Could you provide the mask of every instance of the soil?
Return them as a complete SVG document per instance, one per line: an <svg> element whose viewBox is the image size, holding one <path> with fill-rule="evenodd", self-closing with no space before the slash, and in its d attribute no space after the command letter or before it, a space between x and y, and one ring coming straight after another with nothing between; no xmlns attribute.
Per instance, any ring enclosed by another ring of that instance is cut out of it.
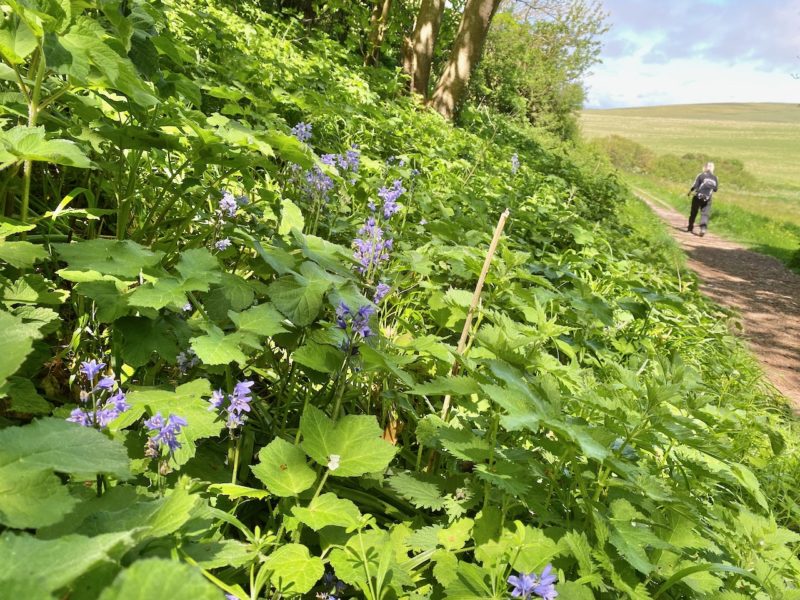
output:
<svg viewBox="0 0 800 600"><path fill-rule="evenodd" d="M639 197L650 206L654 213L669 225L670 233L688 255L688 266L699 276L701 292L719 304L733 310L740 316L744 335L749 347L761 364L769 380L791 403L796 414L800 414L800 275L793 272L776 259L750 250L739 244L724 239L710 232L703 237L698 235L699 225L695 224L695 234L686 231L688 217L640 192ZM713 214L709 226L713 229Z"/></svg>

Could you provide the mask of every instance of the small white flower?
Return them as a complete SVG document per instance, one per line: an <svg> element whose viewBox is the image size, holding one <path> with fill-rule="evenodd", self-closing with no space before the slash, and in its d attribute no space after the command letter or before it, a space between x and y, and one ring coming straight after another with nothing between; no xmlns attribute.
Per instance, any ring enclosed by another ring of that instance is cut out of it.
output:
<svg viewBox="0 0 800 600"><path fill-rule="evenodd" d="M334 454L329 455L329 461L327 466L330 471L333 471L339 468L340 464L340 455Z"/></svg>

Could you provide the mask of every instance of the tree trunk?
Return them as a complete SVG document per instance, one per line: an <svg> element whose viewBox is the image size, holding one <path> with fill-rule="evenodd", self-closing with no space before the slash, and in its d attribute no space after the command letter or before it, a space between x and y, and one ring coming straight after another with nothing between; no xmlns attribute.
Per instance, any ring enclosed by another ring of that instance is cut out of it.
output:
<svg viewBox="0 0 800 600"><path fill-rule="evenodd" d="M381 46L384 38L390 10L391 8L392 0L378 0L371 14L370 23L370 33L369 38L368 53L365 59L365 65L373 65L377 64Z"/></svg>
<svg viewBox="0 0 800 600"><path fill-rule="evenodd" d="M404 55L404 69L411 78L411 91L420 95L427 99L431 68L436 41L440 28L445 6L445 0L422 0L413 33L410 39L407 39Z"/></svg>
<svg viewBox="0 0 800 600"><path fill-rule="evenodd" d="M447 119L452 119L459 104L463 99L466 92L471 74L480 59L491 21L499 5L502 0L468 0L450 56L448 63L438 81L431 100L432 106Z"/></svg>

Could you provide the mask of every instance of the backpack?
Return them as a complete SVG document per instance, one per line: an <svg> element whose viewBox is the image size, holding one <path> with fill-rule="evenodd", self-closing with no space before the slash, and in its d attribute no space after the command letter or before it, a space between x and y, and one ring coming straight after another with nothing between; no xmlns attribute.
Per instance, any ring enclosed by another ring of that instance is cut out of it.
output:
<svg viewBox="0 0 800 600"><path fill-rule="evenodd" d="M717 186L712 178L705 179L696 192L696 195L699 200L705 203L711 200L714 189Z"/></svg>

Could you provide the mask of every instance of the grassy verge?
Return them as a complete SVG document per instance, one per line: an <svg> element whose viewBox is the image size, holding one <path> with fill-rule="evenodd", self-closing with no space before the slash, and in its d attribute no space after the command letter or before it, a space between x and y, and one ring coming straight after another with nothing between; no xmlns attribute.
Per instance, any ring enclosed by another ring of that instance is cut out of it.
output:
<svg viewBox="0 0 800 600"><path fill-rule="evenodd" d="M745 209L738 205L726 202L724 195L717 195L713 206L710 229L723 236L743 244L756 251L775 257L800 273L800 266L792 262L794 256L800 246L800 227L792 223L779 221L754 211ZM652 194L688 216L691 201L686 195L686 189L674 183L627 174L626 178L630 184Z"/></svg>

